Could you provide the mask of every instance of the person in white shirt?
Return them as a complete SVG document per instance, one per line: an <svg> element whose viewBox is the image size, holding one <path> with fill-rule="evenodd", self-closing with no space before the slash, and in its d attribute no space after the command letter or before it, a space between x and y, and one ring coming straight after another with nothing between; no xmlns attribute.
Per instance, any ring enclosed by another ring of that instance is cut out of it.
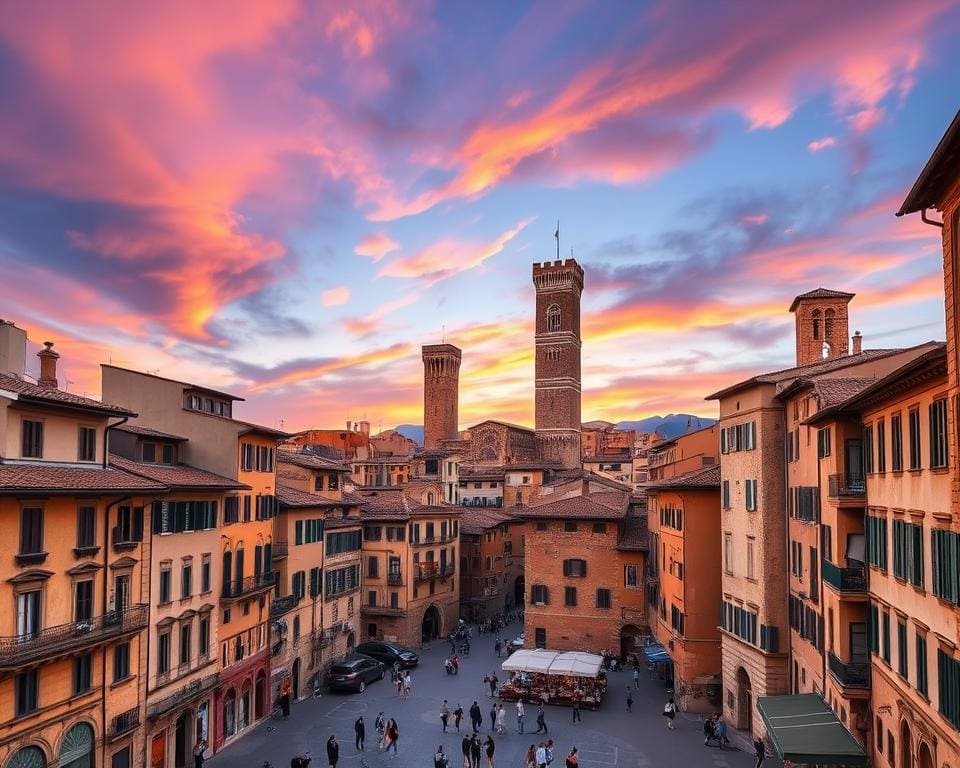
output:
<svg viewBox="0 0 960 768"><path fill-rule="evenodd" d="M516 705L517 711L518 733L523 735L524 731L524 709L522 701L518 700Z"/></svg>
<svg viewBox="0 0 960 768"><path fill-rule="evenodd" d="M536 757L537 768L546 768L547 762L547 753L545 744L541 742L538 746L535 753Z"/></svg>

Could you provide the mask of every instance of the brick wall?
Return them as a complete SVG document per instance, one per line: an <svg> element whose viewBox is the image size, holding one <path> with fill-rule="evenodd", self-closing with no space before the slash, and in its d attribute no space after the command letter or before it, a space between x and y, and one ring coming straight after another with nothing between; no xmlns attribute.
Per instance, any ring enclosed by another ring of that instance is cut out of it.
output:
<svg viewBox="0 0 960 768"><path fill-rule="evenodd" d="M849 349L848 298L817 298L800 300L795 311L797 366L821 361L822 357L822 349L825 341L830 344L830 358L848 355ZM817 339L814 332L814 313L819 313L819 321ZM833 319L829 329L825 321L828 311L832 311Z"/></svg>
<svg viewBox="0 0 960 768"><path fill-rule="evenodd" d="M422 353L424 369L424 448L438 448L441 440L457 438L458 432L458 389L461 352L457 347L447 344L423 346Z"/></svg>

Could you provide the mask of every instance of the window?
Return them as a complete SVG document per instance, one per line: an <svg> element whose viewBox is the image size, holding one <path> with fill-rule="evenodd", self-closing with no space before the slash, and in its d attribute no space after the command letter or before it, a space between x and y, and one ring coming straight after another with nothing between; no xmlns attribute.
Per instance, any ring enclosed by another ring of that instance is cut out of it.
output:
<svg viewBox="0 0 960 768"><path fill-rule="evenodd" d="M158 635L157 668L158 675L163 675L169 672L170 664L170 633L166 632Z"/></svg>
<svg viewBox="0 0 960 768"><path fill-rule="evenodd" d="M907 627L904 621L898 621L897 629L898 651L898 673L902 678L907 679L908 673L907 642Z"/></svg>
<svg viewBox="0 0 960 768"><path fill-rule="evenodd" d="M548 594L548 587L544 585L533 585L531 589L531 601L535 604L541 604L545 605L549 603Z"/></svg>
<svg viewBox="0 0 960 768"><path fill-rule="evenodd" d="M757 614L749 610L722 600L721 609L721 628L752 644L757 645ZM773 630L772 638L776 638L776 628L767 628L766 639L769 645L771 636L771 630Z"/></svg>
<svg viewBox="0 0 960 768"><path fill-rule="evenodd" d="M361 530L349 531L331 533L326 536L326 556L339 554L352 551L357 551L361 549Z"/></svg>
<svg viewBox="0 0 960 768"><path fill-rule="evenodd" d="M113 538L114 544L125 544L142 541L143 535L143 507L119 506L117 512L117 522L113 532Z"/></svg>
<svg viewBox="0 0 960 768"><path fill-rule="evenodd" d="M930 468L943 468L948 466L947 419L947 402L944 398L934 402L929 406L930 434Z"/></svg>
<svg viewBox="0 0 960 768"><path fill-rule="evenodd" d="M882 624L881 641L881 652L883 661L889 665L891 660L890 637L890 616L889 611L884 610L881 615Z"/></svg>
<svg viewBox="0 0 960 768"><path fill-rule="evenodd" d="M78 509L77 538L77 549L87 549L96 547L96 511L95 507L89 506L83 506Z"/></svg>
<svg viewBox="0 0 960 768"><path fill-rule="evenodd" d="M746 511L756 511L757 507L757 481L754 479L749 479L745 481L745 495Z"/></svg>
<svg viewBox="0 0 960 768"><path fill-rule="evenodd" d="M733 574L733 558L732 533L724 533L724 568L727 574Z"/></svg>
<svg viewBox="0 0 960 768"><path fill-rule="evenodd" d="M824 337L828 339L833 336L833 326L835 313L833 309L827 309L824 313Z"/></svg>
<svg viewBox="0 0 960 768"><path fill-rule="evenodd" d="M723 509L728 510L731 508L730 493L730 482L727 480L723 480L722 485L722 505Z"/></svg>
<svg viewBox="0 0 960 768"><path fill-rule="evenodd" d="M817 549L811 546L809 549L809 584L810 598L813 602L817 602L819 595L819 561Z"/></svg>
<svg viewBox="0 0 960 768"><path fill-rule="evenodd" d="M97 432L95 428L84 426L78 427L78 461L87 462L92 462L96 461L96 446Z"/></svg>
<svg viewBox="0 0 960 768"><path fill-rule="evenodd" d="M755 537L747 537L747 578L753 579L756 578L755 573Z"/></svg>
<svg viewBox="0 0 960 768"><path fill-rule="evenodd" d="M577 532L577 523L573 521L564 521L564 532Z"/></svg>
<svg viewBox="0 0 960 768"><path fill-rule="evenodd" d="M35 668L15 676L15 712L18 717L32 712L38 708L39 670Z"/></svg>
<svg viewBox="0 0 960 768"><path fill-rule="evenodd" d="M756 423L752 421L721 429L720 437L721 439L721 453L730 453L754 449L756 441Z"/></svg>
<svg viewBox="0 0 960 768"><path fill-rule="evenodd" d="M174 446L171 444L164 444L161 446L162 454L162 463L166 465L172 465L174 462Z"/></svg>
<svg viewBox="0 0 960 768"><path fill-rule="evenodd" d="M596 593L596 608L607 609L612 607L611 596L611 591L606 588L597 588Z"/></svg>
<svg viewBox="0 0 960 768"><path fill-rule="evenodd" d="M548 529L548 525L546 521L536 521L536 531L545 531Z"/></svg>
<svg viewBox="0 0 960 768"><path fill-rule="evenodd" d="M376 556L368 557L368 578L378 578L378 566L379 560Z"/></svg>
<svg viewBox="0 0 960 768"><path fill-rule="evenodd" d="M918 587L923 587L923 534L921 525L907 523L901 520L894 520L892 525L893 541L893 573L896 578L905 580Z"/></svg>
<svg viewBox="0 0 960 768"><path fill-rule="evenodd" d="M872 424L864 427L863 440L863 456L864 470L866 474L871 474L874 470L873 437L874 432Z"/></svg>
<svg viewBox="0 0 960 768"><path fill-rule="evenodd" d="M624 565L624 583L625 587L638 587L637 572L637 567L634 565Z"/></svg>
<svg viewBox="0 0 960 768"><path fill-rule="evenodd" d="M579 559L568 559L563 561L563 575L570 577L585 577L587 574L587 564L585 560Z"/></svg>
<svg viewBox="0 0 960 768"><path fill-rule="evenodd" d="M74 621L78 623L82 623L91 622L93 615L93 592L94 584L93 580L77 581L74 587Z"/></svg>
<svg viewBox="0 0 960 768"><path fill-rule="evenodd" d="M21 456L24 458L43 458L43 439L44 423L40 421L27 419L23 419L21 424L22 428L22 443Z"/></svg>
<svg viewBox="0 0 960 768"><path fill-rule="evenodd" d="M171 568L169 564L161 565L159 576L159 604L165 604L171 602Z"/></svg>
<svg viewBox="0 0 960 768"><path fill-rule="evenodd" d="M201 592L204 593L211 591L211 556L208 554L204 554L201 566Z"/></svg>
<svg viewBox="0 0 960 768"><path fill-rule="evenodd" d="M831 428L818 429L817 435L818 453L818 458L824 458L831 455Z"/></svg>
<svg viewBox="0 0 960 768"><path fill-rule="evenodd" d="M676 605L671 605L671 628L680 635L684 635L685 615L678 609Z"/></svg>
<svg viewBox="0 0 960 768"><path fill-rule="evenodd" d="M886 457L885 424L884 419L879 419L876 425L876 445L877 449L876 464L876 471L883 474L886 470Z"/></svg>
<svg viewBox="0 0 960 768"><path fill-rule="evenodd" d="M926 698L928 695L927 662L926 652L927 653L925 636L917 633L915 643L916 688L918 692Z"/></svg>
<svg viewBox="0 0 960 768"><path fill-rule="evenodd" d="M305 595L306 591L306 572L301 570L292 574L291 579L291 593L295 600L299 602Z"/></svg>
<svg viewBox="0 0 960 768"><path fill-rule="evenodd" d="M43 521L44 513L42 508L36 507L26 507L21 510L20 555L43 554Z"/></svg>
<svg viewBox="0 0 960 768"><path fill-rule="evenodd" d="M553 304L548 307L547 314L547 332L557 332L561 330L561 309L557 304Z"/></svg>
<svg viewBox="0 0 960 768"><path fill-rule="evenodd" d="M189 598L192 594L192 563L188 561L183 564L181 574L181 599Z"/></svg>
<svg viewBox="0 0 960 768"><path fill-rule="evenodd" d="M314 479L314 490L318 492L323 491L323 475L317 474Z"/></svg>
<svg viewBox="0 0 960 768"><path fill-rule="evenodd" d="M821 326L821 313L819 309L815 309L812 313L812 336L814 340L819 340L821 336L820 330Z"/></svg>
<svg viewBox="0 0 960 768"><path fill-rule="evenodd" d="M180 666L189 666L192 655L192 625L189 623L183 623L180 628L180 647L179 662Z"/></svg>
<svg viewBox="0 0 960 768"><path fill-rule="evenodd" d="M156 444L151 442L145 442L141 444L141 461L144 463L156 463Z"/></svg>
<svg viewBox="0 0 960 768"><path fill-rule="evenodd" d="M909 428L909 470L917 470L921 468L921 447L920 424L920 414L918 409L911 409L908 414Z"/></svg>
<svg viewBox="0 0 960 768"><path fill-rule="evenodd" d="M867 516L867 552L869 564L885 571L887 567L887 520L882 518Z"/></svg>
<svg viewBox="0 0 960 768"><path fill-rule="evenodd" d="M198 645L198 653L200 657L204 657L209 653L210 639L210 619L208 614L202 614L199 622Z"/></svg>
<svg viewBox="0 0 960 768"><path fill-rule="evenodd" d="M938 647L937 653L938 663L938 688L939 712L956 728L960 728L960 663Z"/></svg>
<svg viewBox="0 0 960 768"><path fill-rule="evenodd" d="M325 588L326 596L328 597L347 592L359 588L360 584L360 569L358 565L354 565L343 568L325 571Z"/></svg>
<svg viewBox="0 0 960 768"><path fill-rule="evenodd" d="M870 653L874 655L879 655L879 607L875 604L869 604L867 627Z"/></svg>
<svg viewBox="0 0 960 768"><path fill-rule="evenodd" d="M931 534L932 591L934 595L942 599L956 604L960 599L960 590L958 586L958 553L960 549L960 537L956 532L940 529L933 529Z"/></svg>
<svg viewBox="0 0 960 768"><path fill-rule="evenodd" d="M565 600L564 604L568 607L575 607L577 604L577 592L576 587L567 586L565 589Z"/></svg>
<svg viewBox="0 0 960 768"><path fill-rule="evenodd" d="M87 653L73 658L73 695L79 695L90 690L92 685L92 654Z"/></svg>
<svg viewBox="0 0 960 768"><path fill-rule="evenodd" d="M903 467L902 432L902 421L900 413L891 416L890 424L891 428L891 471L898 472L902 471Z"/></svg>

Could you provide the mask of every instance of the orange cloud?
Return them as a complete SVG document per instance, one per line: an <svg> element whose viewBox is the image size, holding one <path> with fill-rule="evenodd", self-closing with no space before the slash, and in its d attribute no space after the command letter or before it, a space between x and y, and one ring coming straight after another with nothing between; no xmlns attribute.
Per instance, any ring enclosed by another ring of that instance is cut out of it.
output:
<svg viewBox="0 0 960 768"><path fill-rule="evenodd" d="M337 306L346 304L350 297L350 291L348 287L344 286L340 286L335 288L324 291L321 296L323 305L327 307Z"/></svg>
<svg viewBox="0 0 960 768"><path fill-rule="evenodd" d="M354 249L356 254L373 258L373 262L379 262L383 257L399 248L399 244L394 241L382 231L369 234L361 240Z"/></svg>

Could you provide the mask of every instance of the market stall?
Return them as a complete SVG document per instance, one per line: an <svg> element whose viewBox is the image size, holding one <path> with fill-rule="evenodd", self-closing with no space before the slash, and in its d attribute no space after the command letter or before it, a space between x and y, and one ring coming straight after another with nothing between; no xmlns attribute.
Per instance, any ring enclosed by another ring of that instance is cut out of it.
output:
<svg viewBox="0 0 960 768"><path fill-rule="evenodd" d="M502 668L508 675L508 679L500 686L498 694L502 699L509 701L522 700L526 702L571 705L578 700L583 708L598 709L607 685L606 677L602 669L602 657L594 654L579 652L560 653L543 649L518 651L502 663Z"/></svg>

